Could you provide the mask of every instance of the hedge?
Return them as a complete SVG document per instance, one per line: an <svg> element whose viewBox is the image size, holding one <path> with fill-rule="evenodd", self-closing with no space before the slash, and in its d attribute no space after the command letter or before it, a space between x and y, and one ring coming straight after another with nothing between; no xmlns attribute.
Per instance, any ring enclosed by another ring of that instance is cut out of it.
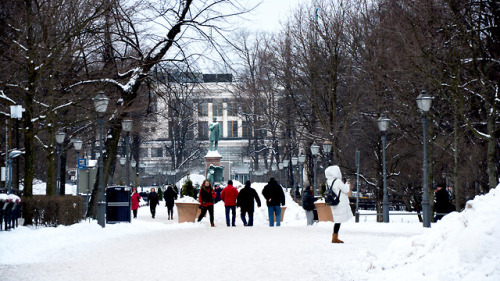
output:
<svg viewBox="0 0 500 281"><path fill-rule="evenodd" d="M46 226L71 225L77 223L84 219L85 210L85 206L83 198L79 196L57 196L35 195L36 196L22 198L23 209L22 210L25 220L30 217L32 218L32 224L36 226ZM24 225L30 224L25 221Z"/></svg>

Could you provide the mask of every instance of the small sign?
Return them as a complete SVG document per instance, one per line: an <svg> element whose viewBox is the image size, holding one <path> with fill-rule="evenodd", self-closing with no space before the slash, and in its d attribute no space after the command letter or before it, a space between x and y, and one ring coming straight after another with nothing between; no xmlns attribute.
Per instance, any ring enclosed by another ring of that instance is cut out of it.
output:
<svg viewBox="0 0 500 281"><path fill-rule="evenodd" d="M78 159L78 169L86 169L87 167L87 163L85 158L81 158L83 159Z"/></svg>

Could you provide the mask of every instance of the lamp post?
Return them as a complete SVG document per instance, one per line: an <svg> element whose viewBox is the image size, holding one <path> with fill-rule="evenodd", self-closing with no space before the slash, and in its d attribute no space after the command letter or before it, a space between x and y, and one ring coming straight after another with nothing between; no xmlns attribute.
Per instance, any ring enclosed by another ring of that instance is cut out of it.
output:
<svg viewBox="0 0 500 281"><path fill-rule="evenodd" d="M22 152L18 150L14 150L10 152L8 156L8 186L9 194L12 194L12 159L22 154Z"/></svg>
<svg viewBox="0 0 500 281"><path fill-rule="evenodd" d="M79 155L80 151L82 148L83 143L81 139L77 139L73 140L73 145L75 149L76 153L76 161L77 159L76 166L76 194L78 197L79 193L79 167L78 163Z"/></svg>
<svg viewBox="0 0 500 281"><path fill-rule="evenodd" d="M129 143L129 132L132 130L133 122L131 119L123 119L122 122L122 129L126 132L125 141L125 152L126 168L125 166L126 172L126 185L130 187L130 167L129 169L130 161L128 149Z"/></svg>
<svg viewBox="0 0 500 281"><path fill-rule="evenodd" d="M56 191L56 195L61 195L60 192L62 191L61 186L61 177L60 173L61 167L61 156L62 144L64 141L65 137L65 133L61 131L57 133L56 132L55 139L56 137L57 147L58 156L57 169L57 180Z"/></svg>
<svg viewBox="0 0 500 281"><path fill-rule="evenodd" d="M316 179L317 161L317 156L319 152L319 148L320 148L315 142L310 146L311 152L314 158L314 168L313 175L314 180L313 193L313 197L317 196L316 195Z"/></svg>
<svg viewBox="0 0 500 281"><path fill-rule="evenodd" d="M355 222L359 223L359 198L360 194L359 189L359 177L360 159L360 154L359 150L356 150L355 155L355 162L357 171L356 176L356 205L355 218Z"/></svg>
<svg viewBox="0 0 500 281"><path fill-rule="evenodd" d="M298 161L298 157L294 156L292 158L291 156L292 172L292 177L294 185L293 184L292 189L294 201L296 201L296 195L297 185L298 185L296 180L295 179L295 168L297 167Z"/></svg>
<svg viewBox="0 0 500 281"><path fill-rule="evenodd" d="M103 169L103 156L104 158L103 149L103 130L104 120L103 116L106 111L109 102L109 98L106 97L102 91L93 99L96 112L99 114L98 124L99 126L99 143L100 155L98 160L99 176L98 207L97 213L98 223L101 227L105 227L105 207L104 188L103 184L104 180Z"/></svg>
<svg viewBox="0 0 500 281"><path fill-rule="evenodd" d="M283 161L284 173L285 181L284 179L285 185L285 187L288 192L288 185L286 184L287 180L287 171L289 166L290 160L286 159L283 159Z"/></svg>
<svg viewBox="0 0 500 281"><path fill-rule="evenodd" d="M325 153L327 157L326 167L327 165L327 168L330 164L329 162L330 158L330 154L332 147L332 142L331 142L328 140L326 140L323 144L323 150Z"/></svg>
<svg viewBox="0 0 500 281"><path fill-rule="evenodd" d="M282 179L283 165L283 164L282 162L278 164L279 174L279 180L281 183Z"/></svg>
<svg viewBox="0 0 500 281"><path fill-rule="evenodd" d="M386 159L385 155L386 137L386 132L388 128L390 121L391 120L383 116L381 116L377 121L377 123L378 127L382 134L381 138L382 140L382 150L383 158L382 156L383 172L383 200L382 204L383 208L383 222L388 224L389 220L389 203L387 191L386 176L386 163L385 165Z"/></svg>
<svg viewBox="0 0 500 281"><path fill-rule="evenodd" d="M275 164L271 166L271 168L273 175L271 176L275 177L277 175L275 175L278 168L277 169L277 164Z"/></svg>
<svg viewBox="0 0 500 281"><path fill-rule="evenodd" d="M423 185L422 183L423 193L422 205L423 215L423 227L430 227L431 225L430 203L428 187L428 183L427 172L428 168L427 157L427 127L428 121L427 112L431 109L432 97L424 90L422 90L421 94L416 98L418 107L423 114Z"/></svg>
<svg viewBox="0 0 500 281"><path fill-rule="evenodd" d="M11 112L10 116L12 119L16 119L15 124L15 128L16 142L15 146L18 150L20 146L19 143L20 139L19 134L19 122L22 118L22 115L25 110L21 105L11 105L10 108L10 112ZM19 189L20 171L20 167L19 158L17 158L16 161L16 183L15 185L17 189ZM6 122L8 122L7 120L6 118Z"/></svg>
<svg viewBox="0 0 500 281"><path fill-rule="evenodd" d="M126 157L120 157L119 155L119 160L121 167L121 171L120 176L122 184L127 185L124 182L124 172L126 160Z"/></svg>
<svg viewBox="0 0 500 281"><path fill-rule="evenodd" d="M133 158L130 163L132 167L132 169L134 172L134 188L137 188L137 182L135 170L136 170L135 168L137 163L136 162Z"/></svg>
<svg viewBox="0 0 500 281"><path fill-rule="evenodd" d="M301 184L300 185L302 189L301 192L302 195L304 187L303 184L303 167L306 159L306 155L302 154L301 153L298 157L298 161L300 164L300 180Z"/></svg>

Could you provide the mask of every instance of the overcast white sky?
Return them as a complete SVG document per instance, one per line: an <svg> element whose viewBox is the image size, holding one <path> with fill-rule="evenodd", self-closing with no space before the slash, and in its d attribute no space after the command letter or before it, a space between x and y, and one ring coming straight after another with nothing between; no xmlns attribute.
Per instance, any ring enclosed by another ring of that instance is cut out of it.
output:
<svg viewBox="0 0 500 281"><path fill-rule="evenodd" d="M308 3L315 0L248 0L249 6L254 5L260 2L261 3L255 10L248 14L243 17L249 19L249 21L244 23L249 27L254 30L262 30L271 32L279 29L280 25L280 21L282 22L286 20L295 8L301 3Z"/></svg>

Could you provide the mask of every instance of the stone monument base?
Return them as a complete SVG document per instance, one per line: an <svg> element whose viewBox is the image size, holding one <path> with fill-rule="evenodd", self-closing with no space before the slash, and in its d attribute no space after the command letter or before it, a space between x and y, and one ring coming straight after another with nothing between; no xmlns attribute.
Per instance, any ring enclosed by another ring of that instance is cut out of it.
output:
<svg viewBox="0 0 500 281"><path fill-rule="evenodd" d="M207 171L211 164L212 165L215 167L217 167L221 166L221 160L222 156L217 152L219 151L208 151L208 152L205 156L205 176L207 176L206 171L207 173Z"/></svg>

